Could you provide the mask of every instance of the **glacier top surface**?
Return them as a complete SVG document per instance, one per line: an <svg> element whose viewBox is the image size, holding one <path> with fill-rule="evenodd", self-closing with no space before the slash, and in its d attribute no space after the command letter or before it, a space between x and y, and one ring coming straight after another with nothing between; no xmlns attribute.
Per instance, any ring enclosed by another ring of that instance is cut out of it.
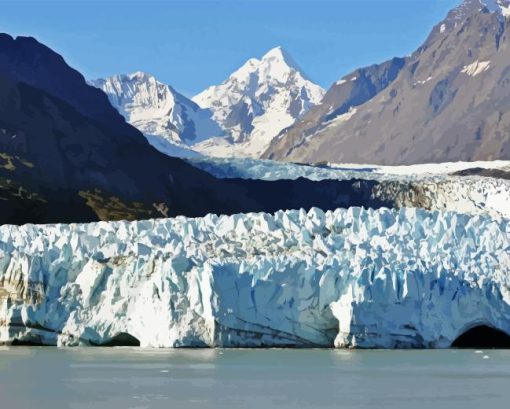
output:
<svg viewBox="0 0 510 409"><path fill-rule="evenodd" d="M187 159L190 163L220 178L237 178L270 180L306 178L316 181L330 179L346 180L356 178L372 180L386 180L403 179L410 180L426 178L443 178L452 173L468 169L476 168L510 170L510 161L451 162L447 163L422 164L407 166L384 166L368 164L337 164L331 163L320 165L311 165L246 158L205 158Z"/></svg>

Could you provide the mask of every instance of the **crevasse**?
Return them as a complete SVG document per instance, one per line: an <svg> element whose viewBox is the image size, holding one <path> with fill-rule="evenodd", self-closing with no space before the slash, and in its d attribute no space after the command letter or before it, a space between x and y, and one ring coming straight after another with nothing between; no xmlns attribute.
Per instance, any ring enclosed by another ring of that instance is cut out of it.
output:
<svg viewBox="0 0 510 409"><path fill-rule="evenodd" d="M226 216L211 215L195 219L179 218L132 222L101 222L93 224L0 226L0 343L25 342L65 346L106 344L117 339L136 338L142 347L267 347L271 346L392 348L397 347L446 348L466 329L482 323L510 334L510 222L505 219L494 220L484 215L469 216L448 212L432 212L419 209L377 210L350 208L325 213L318 209L294 211Z"/></svg>

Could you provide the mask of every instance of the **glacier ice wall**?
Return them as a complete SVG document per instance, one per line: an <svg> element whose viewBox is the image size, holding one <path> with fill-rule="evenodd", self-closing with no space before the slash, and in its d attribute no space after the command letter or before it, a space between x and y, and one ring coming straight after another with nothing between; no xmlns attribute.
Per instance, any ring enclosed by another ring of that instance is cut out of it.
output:
<svg viewBox="0 0 510 409"><path fill-rule="evenodd" d="M210 216L194 219L181 218L143 221L61 225L0 226L0 343L28 342L62 346L106 344L121 334L130 334L146 347L260 347L264 346L375 347L448 347L456 337L472 326L486 324L510 333L510 220L408 208L399 210L351 208L324 213L319 209L229 216Z"/></svg>

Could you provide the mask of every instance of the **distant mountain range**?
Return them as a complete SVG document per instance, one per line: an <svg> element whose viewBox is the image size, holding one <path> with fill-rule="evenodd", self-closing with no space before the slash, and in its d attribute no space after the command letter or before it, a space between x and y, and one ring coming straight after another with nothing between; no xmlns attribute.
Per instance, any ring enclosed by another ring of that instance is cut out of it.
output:
<svg viewBox="0 0 510 409"><path fill-rule="evenodd" d="M282 48L278 47L271 50L259 60L251 58L220 85L210 87L190 100L177 92L173 88L158 81L152 76L141 72L90 81L91 84L103 90L108 96L113 106L134 126L144 133L150 143L164 153L177 156L193 156L201 154L209 156L220 156L259 157L267 148L275 136L291 125L310 108L320 103L324 93L323 89L309 80L290 56Z"/></svg>
<svg viewBox="0 0 510 409"><path fill-rule="evenodd" d="M113 105L161 151L179 156L201 155L223 157L258 157L306 163L329 162L343 163L404 164L429 162L510 159L510 41L509 36L510 0L466 0L434 28L425 43L409 56L358 69L334 83L326 93L304 75L292 58L281 48L274 48L259 60L252 58L221 85L210 87L192 99L200 108L148 75L137 73L92 82L108 94ZM149 91L158 83L161 91Z"/></svg>

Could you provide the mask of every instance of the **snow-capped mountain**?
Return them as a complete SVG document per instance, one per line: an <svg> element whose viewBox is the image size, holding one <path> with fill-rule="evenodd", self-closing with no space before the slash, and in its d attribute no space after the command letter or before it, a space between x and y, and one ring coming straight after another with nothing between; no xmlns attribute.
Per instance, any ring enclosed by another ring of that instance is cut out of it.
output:
<svg viewBox="0 0 510 409"><path fill-rule="evenodd" d="M198 105L213 112L213 117L224 130L227 136L205 141L195 146L198 151L211 156L246 156L257 157L265 150L275 136L295 122L298 117L320 102L325 91L306 77L294 61L280 46L271 50L260 59L250 59L220 85L213 86L192 98Z"/></svg>
<svg viewBox="0 0 510 409"><path fill-rule="evenodd" d="M91 81L91 84L103 90L108 96L111 103L125 118L132 125L142 131L152 145L164 153L174 156L194 156L189 147L208 138L221 135L223 131L212 118L212 114L209 110L200 108L197 104L176 91L172 87L157 80L154 76L141 72L137 72L130 74L113 76L108 78Z"/></svg>
<svg viewBox="0 0 510 409"><path fill-rule="evenodd" d="M435 26L424 44L409 56L355 71L333 85L325 96L322 103L305 114L297 123L280 134L262 156L271 159L311 163L321 162L385 164L389 165L453 161L489 160L510 158L510 0L467 0L450 11L445 19Z"/></svg>
<svg viewBox="0 0 510 409"><path fill-rule="evenodd" d="M273 138L296 121L301 115L320 102L324 94L324 90L306 78L292 58L278 46L268 52L261 60L250 59L221 85L210 87L190 100L152 76L141 72L95 80L90 83L103 90L108 96L111 103L125 118L132 125L142 131L152 145L161 151L172 156L195 156L201 153L212 156L242 156L257 157L267 149Z"/></svg>

